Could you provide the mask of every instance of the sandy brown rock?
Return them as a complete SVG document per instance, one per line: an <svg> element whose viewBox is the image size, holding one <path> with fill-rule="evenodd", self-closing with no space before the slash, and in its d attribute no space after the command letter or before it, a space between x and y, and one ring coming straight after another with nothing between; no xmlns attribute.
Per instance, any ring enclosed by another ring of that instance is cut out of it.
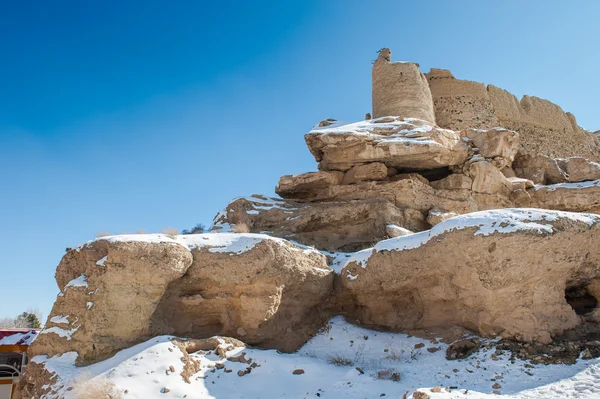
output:
<svg viewBox="0 0 600 399"><path fill-rule="evenodd" d="M459 173L455 173L450 175L445 178L435 181L431 182L431 186L436 189L451 190L470 190L474 181L468 176Z"/></svg>
<svg viewBox="0 0 600 399"><path fill-rule="evenodd" d="M444 221L459 215L457 213L453 212L446 212L434 209L433 209L428 212L426 219L428 223L432 226L434 226Z"/></svg>
<svg viewBox="0 0 600 399"><path fill-rule="evenodd" d="M50 356L71 351L79 352L78 364L83 364L104 359L122 349L151 338L150 319L168 284L183 275L192 262L191 254L187 248L165 237L163 242L124 241L105 239L99 239L78 249L70 249L58 265L55 277L61 292L57 298L44 329L29 350L29 355L45 354ZM69 323L56 323L51 320L56 316L65 316Z"/></svg>
<svg viewBox="0 0 600 399"><path fill-rule="evenodd" d="M472 162L469 166L468 173L473 180L472 191L476 193L493 194L500 194L506 196L508 196L512 190L512 185L500 171L500 170L490 163L482 160L480 161Z"/></svg>
<svg viewBox="0 0 600 399"><path fill-rule="evenodd" d="M356 165L374 162L383 163L387 166L400 170L413 169L422 170L462 164L468 157L468 147L466 143L457 132L439 128L432 124L416 120L403 120L399 118L390 118L391 122L378 124L377 120L363 121L351 124L326 128L315 128L305 135L306 143L319 165L319 170L338 170L345 171Z"/></svg>
<svg viewBox="0 0 600 399"><path fill-rule="evenodd" d="M568 183L540 186L527 190L527 192L531 199L528 206L547 209L554 209L575 212L587 212L600 213L600 180L597 180L589 182L573 183Z"/></svg>
<svg viewBox="0 0 600 399"><path fill-rule="evenodd" d="M552 184L568 182L568 177L557 160L543 155L536 155L534 156L524 155L517 158L513 164L513 169L516 175L516 176L531 180L536 184Z"/></svg>
<svg viewBox="0 0 600 399"><path fill-rule="evenodd" d="M342 184L352 184L363 181L377 181L386 179L388 176L388 168L382 163L376 162L367 164L355 166L345 172Z"/></svg>
<svg viewBox="0 0 600 399"><path fill-rule="evenodd" d="M569 158L556 160L561 170L563 170L569 182L580 182L600 179L600 163L594 162L582 157L573 157Z"/></svg>
<svg viewBox="0 0 600 399"><path fill-rule="evenodd" d="M286 175L281 177L277 186L275 192L284 198L291 198L304 199L309 198L314 195L314 193L326 187L341 184L344 175L342 172L332 171L321 171L317 172L311 172L295 175Z"/></svg>
<svg viewBox="0 0 600 399"><path fill-rule="evenodd" d="M516 132L501 128L497 128L488 130L474 129L468 129L460 133L470 139L480 155L486 158L501 158L505 161L503 167L511 165L520 147L519 136Z"/></svg>
<svg viewBox="0 0 600 399"><path fill-rule="evenodd" d="M366 250L351 258L342 271L341 288L349 294L354 306L347 314L365 324L383 326L398 330L463 327L489 337L500 335L521 340L549 342L552 337L578 325L581 321L565 298L565 287L585 286L600 276L600 271L595 267L600 261L600 216L528 210L512 210L511 214L521 215L523 219L501 217L497 210L468 215L473 218L471 222L460 222L460 216L439 224L429 233L421 233L433 238L420 245L415 244L417 236L401 237L382 242L372 251ZM511 229L515 223L523 223L531 229L500 233L477 234L477 231ZM539 219L545 227L539 231Z"/></svg>
<svg viewBox="0 0 600 399"><path fill-rule="evenodd" d="M380 240L389 237L385 226L392 224L400 226L412 231L420 231L429 227L420 211L413 209L400 209L388 200L381 198L371 198L356 200L301 203L280 200L259 196L253 196L234 200L214 219L214 231L223 231L234 229L239 225L244 225L252 232L267 232L274 236L286 238L325 250L336 250L353 251L367 247Z"/></svg>
<svg viewBox="0 0 600 399"><path fill-rule="evenodd" d="M193 262L184 276L170 283L152 318L152 329L155 335L172 334L178 336L205 338L215 335L224 335L240 339L249 344L286 351L296 350L315 334L325 320L319 310L332 291L334 272L327 265L325 256L313 250L300 249L282 240L266 239L255 244L252 249L241 252L215 252L209 247L192 248Z"/></svg>

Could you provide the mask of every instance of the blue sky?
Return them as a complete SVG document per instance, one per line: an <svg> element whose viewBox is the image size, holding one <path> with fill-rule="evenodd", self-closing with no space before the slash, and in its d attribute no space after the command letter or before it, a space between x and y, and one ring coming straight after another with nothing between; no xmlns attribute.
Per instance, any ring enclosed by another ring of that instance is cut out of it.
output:
<svg viewBox="0 0 600 399"><path fill-rule="evenodd" d="M418 62L425 73L432 67L449 68L456 77L495 84L518 95L529 94L549 99L576 115L580 125L591 130L600 130L598 107L600 51L600 1L582 1L569 5L562 1L299 1L208 2L192 1L65 1L4 3L0 15L0 246L3 303L0 307L0 317L12 316L29 307L39 307L47 316L58 290L52 276L65 249L93 238L97 232L158 232L167 227L188 228L199 222L206 224L234 197L256 193L272 194L280 175L316 170L316 165L304 143L303 136L317 121L330 117L342 120L360 120L370 109L370 67L379 47L392 47L393 59Z"/></svg>

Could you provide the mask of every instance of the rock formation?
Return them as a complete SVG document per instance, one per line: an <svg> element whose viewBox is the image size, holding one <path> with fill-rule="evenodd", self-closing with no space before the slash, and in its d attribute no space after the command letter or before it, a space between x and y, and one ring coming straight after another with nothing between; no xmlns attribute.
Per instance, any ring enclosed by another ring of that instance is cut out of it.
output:
<svg viewBox="0 0 600 399"><path fill-rule="evenodd" d="M579 214L527 209L504 210L477 212L444 221L429 231L379 242L375 247L358 252L350 258L341 273L342 291L353 299L344 302L354 306L348 310L352 317L367 325L382 326L398 330L443 328L449 326L460 326L488 337L502 336L514 339L550 343L553 337L577 326L581 321L565 299L565 292L575 288L586 290L600 283L600 237L600 214ZM592 318L600 314L597 308Z"/></svg>
<svg viewBox="0 0 600 399"><path fill-rule="evenodd" d="M52 372L44 368L45 360L70 353L78 365L91 364L157 335L171 334L184 338L204 339L217 335L229 336L258 347L294 351L315 334L328 318L339 313L362 324L401 331L425 329L450 330L461 328L485 336L547 343L571 329L583 328L596 335L600 330L600 310L595 307L600 296L600 215L600 192L600 142L598 136L578 127L574 117L548 101L526 96L520 102L511 94L494 86L455 79L449 71L434 69L424 76L417 64L392 62L390 49L382 49L373 66L373 118L344 125L333 119L322 121L304 136L307 145L318 164L318 171L282 176L275 190L282 198L254 195L233 200L215 217L211 233L181 236L149 235L116 236L98 239L67 252L57 269L56 280L61 291L43 331L28 353L37 359L21 384L24 397L40 398L51 390Z"/></svg>

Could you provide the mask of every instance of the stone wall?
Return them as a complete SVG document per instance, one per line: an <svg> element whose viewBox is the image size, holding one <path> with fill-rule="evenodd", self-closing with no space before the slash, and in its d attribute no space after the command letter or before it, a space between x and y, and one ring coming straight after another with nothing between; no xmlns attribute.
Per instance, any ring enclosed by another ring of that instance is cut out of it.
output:
<svg viewBox="0 0 600 399"><path fill-rule="evenodd" d="M492 85L485 86L481 83L457 79L447 70L431 69L427 76L433 100L437 124L441 127L456 130L461 130L469 128L487 129L495 127L503 127L519 132L522 146L521 153L533 155L540 154L555 157L583 156L595 160L600 159L600 142L595 135L579 127L574 116L563 111L559 106L541 98L526 95L519 101L514 95L507 91Z"/></svg>
<svg viewBox="0 0 600 399"><path fill-rule="evenodd" d="M498 121L494 114L493 106L485 86L481 83L456 79L448 70L433 69L426 75L432 95L437 123L440 127L456 130L462 130L467 128L486 129L500 126Z"/></svg>
<svg viewBox="0 0 600 399"><path fill-rule="evenodd" d="M390 62L391 52L387 49L382 49L378 58L374 64L372 72L372 95L373 117L377 118L385 116L397 116L422 119L435 124L435 117L431 93L425 77L420 71L417 64L405 62Z"/></svg>

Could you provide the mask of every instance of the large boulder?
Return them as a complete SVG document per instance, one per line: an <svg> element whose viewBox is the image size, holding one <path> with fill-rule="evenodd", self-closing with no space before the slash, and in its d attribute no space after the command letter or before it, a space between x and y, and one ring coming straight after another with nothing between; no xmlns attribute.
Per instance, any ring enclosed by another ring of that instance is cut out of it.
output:
<svg viewBox="0 0 600 399"><path fill-rule="evenodd" d="M324 250L333 251L355 251L372 245L376 242L389 237L386 227L391 224L400 226L412 231L420 231L429 228L421 211L413 209L400 209L391 202L383 198L371 198L355 200L301 203L256 195L248 197L235 199L215 217L212 229L220 232L241 230L255 232L267 232L271 235L292 240Z"/></svg>
<svg viewBox="0 0 600 399"><path fill-rule="evenodd" d="M342 271L341 290L347 295L345 301L347 314L365 324L401 330L464 327L487 337L502 336L519 340L549 342L552 337L578 325L580 318L565 299L565 292L577 288L584 289L595 284L600 276L600 215L526 209L505 209L458 216L440 223L428 231L382 241L372 248L358 252L349 259Z"/></svg>
<svg viewBox="0 0 600 399"><path fill-rule="evenodd" d="M563 183L548 185L537 185L533 188L526 190L530 198L524 206L529 206L547 209L553 209L576 212L587 212L600 213L600 180L596 180L577 183Z"/></svg>
<svg viewBox="0 0 600 399"><path fill-rule="evenodd" d="M192 262L192 256L187 248L169 237L160 235L132 235L102 238L66 252L58 267L55 276L60 292L45 325L38 338L30 348L29 355L45 354L50 356L72 351L79 352L78 363L83 364L109 357L117 351L147 339L151 336L150 319L168 284L183 275Z"/></svg>
<svg viewBox="0 0 600 399"><path fill-rule="evenodd" d="M519 142L519 136L516 132L501 128L488 129L490 130L472 129L466 130L460 133L471 140L478 153L485 158L494 158L496 162L501 164L495 165L500 168L511 165L520 147Z"/></svg>
<svg viewBox="0 0 600 399"><path fill-rule="evenodd" d="M327 265L325 256L314 250L297 247L282 239L256 234L211 233L185 236L148 235L144 234L101 238L67 252L57 269L56 280L61 290L45 326L29 351L29 356L44 355L50 356L76 351L79 366L107 358L122 349L166 332L185 331L196 338L206 338L224 331L258 345L266 341L271 347L287 350L309 336L309 330L318 328L319 315L315 307L326 299L332 288L333 272ZM192 304L197 309L204 309L205 314L191 314L185 319L171 322L171 315L185 310Z"/></svg>
<svg viewBox="0 0 600 399"><path fill-rule="evenodd" d="M571 157L569 158L560 158L556 160L561 169L564 171L569 182L580 182L600 179L600 163L594 162L582 157Z"/></svg>
<svg viewBox="0 0 600 399"><path fill-rule="evenodd" d="M319 170L335 170L346 171L354 166L372 162L380 162L395 169L430 169L461 164L468 158L468 145L457 132L439 128L432 124L420 120L395 118L391 117L364 121L343 125L333 125L326 127L316 127L305 135L306 143L319 165Z"/></svg>
<svg viewBox="0 0 600 399"><path fill-rule="evenodd" d="M257 234L220 234L216 233L182 237L192 251L193 262L184 276L171 283L152 317L153 335L171 334L184 337L203 338L219 335L232 336L250 344L289 352L297 349L315 334L327 319L321 311L326 300L332 292L334 273L327 265L326 257L314 249L298 247L285 240Z"/></svg>
<svg viewBox="0 0 600 399"><path fill-rule="evenodd" d="M344 177L344 173L337 171L320 171L318 172L311 172L295 175L286 175L281 177L275 191L279 195L285 198L308 199L321 189L335 185L341 184Z"/></svg>
<svg viewBox="0 0 600 399"><path fill-rule="evenodd" d="M382 163L378 162L375 162L362 165L357 165L345 172L342 184L352 184L363 181L374 181L385 180L388 176L388 168Z"/></svg>

